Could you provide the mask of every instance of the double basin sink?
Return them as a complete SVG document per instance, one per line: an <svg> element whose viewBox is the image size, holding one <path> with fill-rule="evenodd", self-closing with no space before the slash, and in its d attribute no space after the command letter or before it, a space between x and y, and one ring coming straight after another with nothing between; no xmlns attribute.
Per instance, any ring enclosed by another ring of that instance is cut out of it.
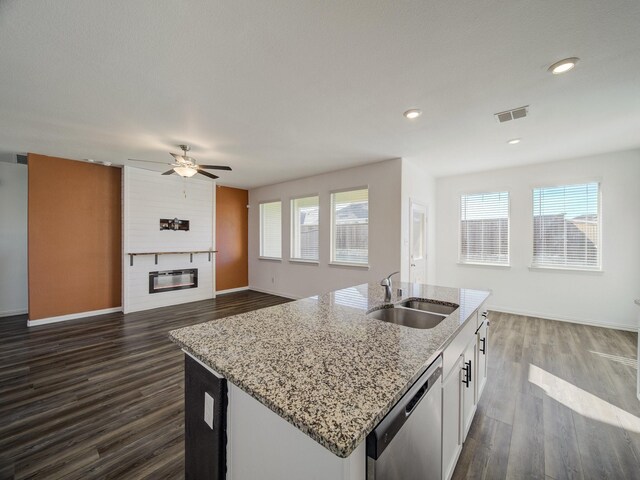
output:
<svg viewBox="0 0 640 480"><path fill-rule="evenodd" d="M450 314L460 306L454 304L446 305L423 299L410 299L391 306L387 306L377 310L370 312L367 316L371 318L412 328L423 329L428 329L436 327L441 322Z"/></svg>

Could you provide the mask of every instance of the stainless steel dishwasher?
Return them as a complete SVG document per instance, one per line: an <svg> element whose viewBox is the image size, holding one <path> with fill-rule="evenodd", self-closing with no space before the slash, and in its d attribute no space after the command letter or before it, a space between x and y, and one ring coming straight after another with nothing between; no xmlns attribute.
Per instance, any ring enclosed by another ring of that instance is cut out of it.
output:
<svg viewBox="0 0 640 480"><path fill-rule="evenodd" d="M441 392L442 360L439 356L435 361L392 409L389 413L367 437L366 441L367 461L367 480L441 480L442 448L441 440L442 420L442 399Z"/></svg>

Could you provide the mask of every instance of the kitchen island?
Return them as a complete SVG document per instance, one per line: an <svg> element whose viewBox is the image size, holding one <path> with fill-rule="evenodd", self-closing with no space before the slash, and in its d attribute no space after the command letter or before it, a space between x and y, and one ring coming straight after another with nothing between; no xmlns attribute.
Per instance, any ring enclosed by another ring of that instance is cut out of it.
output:
<svg viewBox="0 0 640 480"><path fill-rule="evenodd" d="M221 424L227 430L226 453L226 477L235 479L254 478L364 478L365 458L363 441L429 366L463 330L476 331L480 309L490 293L482 291L403 283L398 285L403 292L394 291L390 302L385 302L384 290L377 282L348 288L285 304L172 331L169 336L191 357L214 375L229 382L227 418ZM375 310L397 304L408 299L426 299L436 304L459 306L432 329L411 328L371 318L366 315ZM444 357L445 370L455 364Z"/></svg>

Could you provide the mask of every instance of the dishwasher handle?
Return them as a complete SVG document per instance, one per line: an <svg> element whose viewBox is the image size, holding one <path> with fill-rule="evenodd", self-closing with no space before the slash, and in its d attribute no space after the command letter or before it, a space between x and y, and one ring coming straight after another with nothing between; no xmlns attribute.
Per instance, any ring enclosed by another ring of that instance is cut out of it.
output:
<svg viewBox="0 0 640 480"><path fill-rule="evenodd" d="M434 385L435 381L429 378L412 397L407 404L405 408L405 416L409 416L424 396ZM437 370L434 374L434 376L439 376L439 372Z"/></svg>

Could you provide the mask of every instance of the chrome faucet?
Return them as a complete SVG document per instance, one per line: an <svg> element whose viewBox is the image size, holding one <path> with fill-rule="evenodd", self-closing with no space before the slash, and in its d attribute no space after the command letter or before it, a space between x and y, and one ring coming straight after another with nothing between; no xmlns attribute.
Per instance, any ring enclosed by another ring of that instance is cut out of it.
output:
<svg viewBox="0 0 640 480"><path fill-rule="evenodd" d="M398 271L396 271L384 278L380 281L380 285L384 287L385 289L385 297L384 301L388 303L389 302L391 302L392 292L392 284L391 277L396 274L401 273Z"/></svg>

